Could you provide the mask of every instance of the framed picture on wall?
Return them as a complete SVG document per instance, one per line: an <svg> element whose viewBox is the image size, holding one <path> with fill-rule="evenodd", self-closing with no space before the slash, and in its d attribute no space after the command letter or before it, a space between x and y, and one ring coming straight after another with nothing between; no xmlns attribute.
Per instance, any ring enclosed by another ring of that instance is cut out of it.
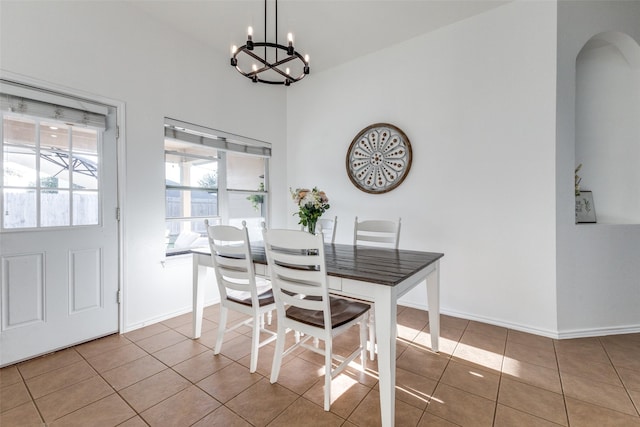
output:
<svg viewBox="0 0 640 427"><path fill-rule="evenodd" d="M576 196L575 203L575 207L576 223L596 223L596 214L593 200L593 196L591 191L580 191L580 195Z"/></svg>

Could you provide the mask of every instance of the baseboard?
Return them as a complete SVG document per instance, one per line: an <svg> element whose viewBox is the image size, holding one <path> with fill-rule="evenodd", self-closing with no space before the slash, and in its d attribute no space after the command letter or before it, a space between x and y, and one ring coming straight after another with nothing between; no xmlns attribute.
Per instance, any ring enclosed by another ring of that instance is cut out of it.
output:
<svg viewBox="0 0 640 427"><path fill-rule="evenodd" d="M131 325L127 325L123 328L122 333L126 333L157 323L182 315L188 313L192 313L192 306L190 305L174 312L163 314L163 315L148 319L145 321L141 322ZM219 297L209 299L204 302L204 308L216 304L220 302Z"/></svg>
<svg viewBox="0 0 640 427"><path fill-rule="evenodd" d="M559 339L566 339L577 338L592 337L627 334L640 333L640 325L629 325L627 326L615 327L599 328L577 329L561 331L557 334Z"/></svg>
<svg viewBox="0 0 640 427"><path fill-rule="evenodd" d="M535 328L530 326L513 323L487 317L473 315L441 307L440 313L463 319L476 321L519 331L547 337L554 339L566 339L592 337L637 333L640 333L640 325L631 325L616 327L578 329L559 331ZM398 301L401 305L421 310L428 311L427 304L418 304L408 301Z"/></svg>

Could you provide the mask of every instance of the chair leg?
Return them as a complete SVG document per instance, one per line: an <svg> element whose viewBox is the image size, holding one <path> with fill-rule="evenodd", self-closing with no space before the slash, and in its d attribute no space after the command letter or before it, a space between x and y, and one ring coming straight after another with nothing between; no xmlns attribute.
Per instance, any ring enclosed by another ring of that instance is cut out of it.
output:
<svg viewBox="0 0 640 427"><path fill-rule="evenodd" d="M270 312L267 312L267 324L270 325L272 324L272 318L273 316L272 311L268 311Z"/></svg>
<svg viewBox="0 0 640 427"><path fill-rule="evenodd" d="M370 360L375 360L376 337L375 334L375 319L372 310L370 310L368 323L369 331L369 344Z"/></svg>
<svg viewBox="0 0 640 427"><path fill-rule="evenodd" d="M220 353L221 349L226 328L228 309L222 305L220 308L220 320L218 328L217 337L214 352L216 355Z"/></svg>
<svg viewBox="0 0 640 427"><path fill-rule="evenodd" d="M259 350L260 334L261 326L263 326L264 318L262 314L255 314L253 319L252 342L251 354L250 369L250 373L254 373L257 369L257 365Z"/></svg>
<svg viewBox="0 0 640 427"><path fill-rule="evenodd" d="M367 338L367 326L369 315L367 314L365 318L360 321L359 326L360 337L361 361L362 372L366 372L366 363L367 359L366 355L367 349L366 350Z"/></svg>
<svg viewBox="0 0 640 427"><path fill-rule="evenodd" d="M331 395L332 366L332 341L330 337L329 339L325 340L325 382L324 405L324 411L330 411Z"/></svg>
<svg viewBox="0 0 640 427"><path fill-rule="evenodd" d="M282 322L278 322L278 330L275 349L273 358L271 374L270 379L270 384L276 383L279 375L279 371L281 366L285 343L286 337L286 329L282 326Z"/></svg>

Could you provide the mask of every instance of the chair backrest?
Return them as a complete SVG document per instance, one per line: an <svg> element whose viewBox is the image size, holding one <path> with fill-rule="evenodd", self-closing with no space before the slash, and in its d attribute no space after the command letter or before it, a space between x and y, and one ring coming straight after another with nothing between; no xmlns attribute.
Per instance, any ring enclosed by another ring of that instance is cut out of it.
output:
<svg viewBox="0 0 640 427"><path fill-rule="evenodd" d="M353 245L367 245L383 247L388 247L397 249L399 245L400 232L401 226L401 217L397 222L389 220L371 220L359 221L356 215L354 227L354 236Z"/></svg>
<svg viewBox="0 0 640 427"><path fill-rule="evenodd" d="M252 305L259 306L256 284L254 265L252 259L247 227L244 221L241 229L227 225L219 225L209 226L208 220L205 220L210 248L215 271L217 284L220 292L221 301L226 301L230 293L250 293Z"/></svg>
<svg viewBox="0 0 640 427"><path fill-rule="evenodd" d="M325 261L324 244L321 234L313 235L305 231L276 229L263 229L265 250L271 274L271 280L278 313L284 313L285 306L293 306L310 310L324 310L324 325L331 325L331 316L329 302L328 285Z"/></svg>
<svg viewBox="0 0 640 427"><path fill-rule="evenodd" d="M335 243L335 239L337 224L337 215L332 219L324 219L322 218L318 220L318 231L323 233L324 238L325 242L331 243Z"/></svg>

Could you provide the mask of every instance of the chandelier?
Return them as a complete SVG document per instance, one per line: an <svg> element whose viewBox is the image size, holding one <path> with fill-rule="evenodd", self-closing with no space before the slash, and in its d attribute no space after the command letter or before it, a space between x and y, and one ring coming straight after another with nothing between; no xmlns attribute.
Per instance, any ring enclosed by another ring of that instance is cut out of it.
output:
<svg viewBox="0 0 640 427"><path fill-rule="evenodd" d="M267 0L264 1L264 42L253 42L253 27L248 27L248 37L245 45L238 47L232 45L230 63L239 73L257 83L277 84L287 86L304 78L309 72L309 55L303 56L294 49L292 32L287 35L288 42L286 46L278 43L278 11L277 0L275 0L275 42L267 42Z"/></svg>

